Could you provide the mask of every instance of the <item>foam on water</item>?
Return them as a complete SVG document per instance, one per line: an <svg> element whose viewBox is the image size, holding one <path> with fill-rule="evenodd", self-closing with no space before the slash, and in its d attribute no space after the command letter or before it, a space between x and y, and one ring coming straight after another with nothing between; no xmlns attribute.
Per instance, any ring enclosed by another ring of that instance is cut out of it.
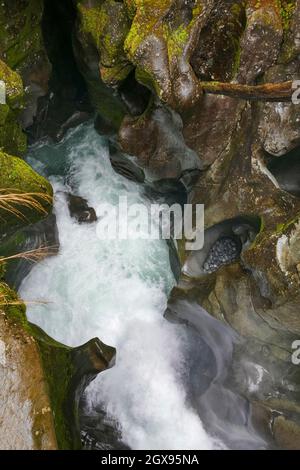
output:
<svg viewBox="0 0 300 470"><path fill-rule="evenodd" d="M47 299L48 305L28 306L28 319L40 326L55 339L72 346L79 345L96 336L104 342L117 348L117 359L115 367L103 373L88 387L87 394L89 406L101 405L119 423L123 441L134 449L209 449L220 446L205 431L197 414L187 405L186 394L182 378L185 366L185 349L186 339L184 327L168 323L163 317L168 294L174 283L169 263L168 249L164 241L152 240L100 241L96 235L96 225L80 225L70 218L63 191L68 191L69 184L95 208L102 202L118 205L119 195L127 195L129 202L149 204L143 195L140 187L116 174L110 166L107 147L104 140L96 134L91 125L84 125L71 132L62 143L57 145L41 144L32 149L28 160L40 171L51 177L56 193L55 211L57 218L61 246L59 255L36 265L21 286L20 293L25 300ZM62 177L62 167L67 168L66 174Z"/></svg>

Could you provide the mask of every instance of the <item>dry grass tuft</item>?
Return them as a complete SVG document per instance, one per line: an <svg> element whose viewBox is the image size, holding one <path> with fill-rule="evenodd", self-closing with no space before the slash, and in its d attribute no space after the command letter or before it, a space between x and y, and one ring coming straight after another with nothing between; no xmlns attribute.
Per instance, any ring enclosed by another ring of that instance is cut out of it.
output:
<svg viewBox="0 0 300 470"><path fill-rule="evenodd" d="M4 294L0 294L0 308L2 307L15 306L30 305L46 305L50 303L52 302L45 301L39 300L41 301L32 301L20 300L12 300L9 298Z"/></svg>
<svg viewBox="0 0 300 470"><path fill-rule="evenodd" d="M22 213L21 207L33 210L47 216L48 213L43 204L52 204L52 196L44 193L38 193L30 192L26 193L13 189L0 189L0 209L1 209L17 217L18 218L26 221L27 217Z"/></svg>
<svg viewBox="0 0 300 470"><path fill-rule="evenodd" d="M0 257L0 263L5 263L8 261L20 259L24 259L31 262L37 262L41 261L47 257L56 255L58 252L58 245L54 245L50 246L42 246L36 249L31 250L15 254L10 256L4 257Z"/></svg>

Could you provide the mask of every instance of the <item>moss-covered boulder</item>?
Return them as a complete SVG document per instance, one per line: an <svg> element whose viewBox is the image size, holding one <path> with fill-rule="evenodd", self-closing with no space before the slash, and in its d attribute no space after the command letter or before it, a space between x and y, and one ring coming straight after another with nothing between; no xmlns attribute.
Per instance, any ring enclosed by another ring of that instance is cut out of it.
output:
<svg viewBox="0 0 300 470"><path fill-rule="evenodd" d="M0 198L1 233L14 230L23 225L27 225L37 221L49 214L52 208L52 200L53 192L51 184L44 178L38 174L22 159L0 152L0 196L2 196L2 202ZM22 194L29 196L30 200L22 198ZM8 195L15 195L15 198Z"/></svg>
<svg viewBox="0 0 300 470"><path fill-rule="evenodd" d="M126 57L122 47L130 24L125 7L122 3L113 0L99 1L91 1L77 1L77 21L74 42L74 50L79 68L86 81L92 105L104 120L117 131L127 110L120 98L110 87L117 87L128 75L132 69L132 66Z"/></svg>
<svg viewBox="0 0 300 470"><path fill-rule="evenodd" d="M173 3L169 0L161 1L137 0L129 3L130 11L134 15L130 31L126 38L124 47L129 59L136 67L136 76L143 84L153 90L162 101L175 109L179 110L194 106L201 96L202 91L197 78L190 64L190 59L196 45L199 33L211 11L213 4L210 0L190 2L177 1Z"/></svg>
<svg viewBox="0 0 300 470"><path fill-rule="evenodd" d="M23 155L26 149L26 137L22 130L19 122L20 114L24 108L25 99L23 85L20 75L9 68L4 62L0 60L0 80L2 83L2 93L5 98L5 103L0 103L0 150L19 156Z"/></svg>
<svg viewBox="0 0 300 470"><path fill-rule="evenodd" d="M0 413L1 420L0 439L1 448L8 450L21 449L25 450L32 449L49 450L57 449L57 441L54 428L53 411L48 392L48 385L44 373L37 342L34 339L31 332L25 327L25 305L20 303L16 295L3 282L0 286L0 367L1 388Z"/></svg>

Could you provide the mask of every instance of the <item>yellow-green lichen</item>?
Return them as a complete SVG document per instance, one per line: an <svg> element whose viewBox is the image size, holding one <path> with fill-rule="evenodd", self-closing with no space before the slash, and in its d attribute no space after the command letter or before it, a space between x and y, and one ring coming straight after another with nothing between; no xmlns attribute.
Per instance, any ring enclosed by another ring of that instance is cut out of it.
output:
<svg viewBox="0 0 300 470"><path fill-rule="evenodd" d="M15 69L19 67L23 69L30 65L31 61L35 59L41 52L44 53L44 47L41 26L41 22L43 11L43 0L31 0L24 2L12 2L8 0L4 0L0 2L0 56L11 68Z"/></svg>
<svg viewBox="0 0 300 470"><path fill-rule="evenodd" d="M0 60L0 79L4 84L4 91L6 103L0 105L0 150L8 152L17 155L23 155L26 150L26 138L19 123L19 117L24 105L24 92L22 80L19 74L10 69L4 62Z"/></svg>
<svg viewBox="0 0 300 470"><path fill-rule="evenodd" d="M86 47L92 43L97 50L99 55L99 69L103 82L109 85L114 85L124 80L132 70L132 66L126 58L123 47L126 36L130 28L130 21L125 6L119 2L112 0L106 0L100 5L90 8L80 4L78 6L80 22L80 35Z"/></svg>
<svg viewBox="0 0 300 470"><path fill-rule="evenodd" d="M282 23L284 31L288 31L290 26L290 23L294 13L296 5L296 1L294 0L280 0L279 3L280 12L282 20Z"/></svg>

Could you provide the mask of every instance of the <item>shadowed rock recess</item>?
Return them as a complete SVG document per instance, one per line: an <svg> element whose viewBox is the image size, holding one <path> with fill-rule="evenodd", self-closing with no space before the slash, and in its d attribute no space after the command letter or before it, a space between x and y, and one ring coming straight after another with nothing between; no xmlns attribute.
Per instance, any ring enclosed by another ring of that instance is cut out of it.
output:
<svg viewBox="0 0 300 470"><path fill-rule="evenodd" d="M27 145L49 140L61 141L69 129L89 119L94 119L96 130L110 140L110 160L116 172L144 187L148 194L205 206L205 242L202 250L188 252L180 241L172 249L178 282L171 292L165 316L168 321L187 324L195 344L210 343L212 337L235 338L223 359L224 370L202 381L200 375L191 387L192 402L207 430L211 432L212 412L221 430L227 419L231 427L244 422L273 449L300 449L300 366L292 363L293 344L300 336L300 107L292 102L292 82L300 79L300 0L44 0L1 0L0 5L0 79L6 85L6 102L0 106L0 449L59 449L101 448L126 448L110 423L106 425L105 411L99 410L100 431L96 437L89 435L88 425L81 427L79 416L83 391L94 376L114 365L115 349L95 338L75 349L56 342L26 320L26 307L15 291L31 268L30 259L17 254L38 249L35 260L59 253L59 237L53 212L53 191L50 183L34 171L25 160ZM71 187L66 197L72 216L81 224L97 220L95 210ZM238 417L226 416L226 399L222 411L218 403L225 394L239 397L243 414ZM222 440L231 447L229 437L220 431Z"/></svg>

